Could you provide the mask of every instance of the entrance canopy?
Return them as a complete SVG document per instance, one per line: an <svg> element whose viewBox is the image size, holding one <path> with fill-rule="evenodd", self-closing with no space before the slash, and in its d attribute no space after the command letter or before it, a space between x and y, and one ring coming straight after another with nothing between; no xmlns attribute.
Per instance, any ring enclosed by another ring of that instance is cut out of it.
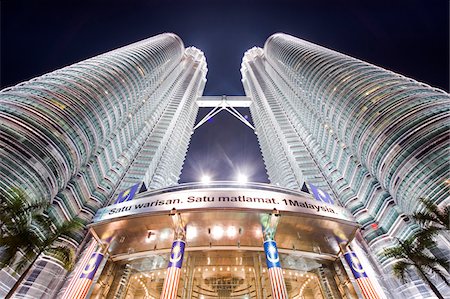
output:
<svg viewBox="0 0 450 299"><path fill-rule="evenodd" d="M180 215L186 228L186 251L226 250L251 251L263 251L263 241L262 224L267 217L279 217L275 237L280 253L297 254L313 258L335 260L339 250L338 242L348 242L352 240L358 227L351 215L343 208L316 200L307 193L294 191L265 184L241 184L225 182L216 182L208 184L187 184L141 193L133 200L109 206L99 210L90 226L91 232L99 242L108 247L108 251L112 260L135 259L152 253L169 252L172 244L174 234L173 221L174 215Z"/></svg>

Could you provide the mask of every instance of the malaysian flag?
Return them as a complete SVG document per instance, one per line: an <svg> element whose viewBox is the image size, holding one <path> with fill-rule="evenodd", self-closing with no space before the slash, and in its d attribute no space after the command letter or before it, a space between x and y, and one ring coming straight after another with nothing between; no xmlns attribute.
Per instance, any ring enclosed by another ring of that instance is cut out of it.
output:
<svg viewBox="0 0 450 299"><path fill-rule="evenodd" d="M139 183L138 183L127 189L119 193L119 194L114 204L117 204L122 202L129 201L133 199L141 184Z"/></svg>
<svg viewBox="0 0 450 299"><path fill-rule="evenodd" d="M345 259L350 267L363 296L366 299L380 299L380 298L363 268L359 260L354 252L346 252L344 255Z"/></svg>
<svg viewBox="0 0 450 299"><path fill-rule="evenodd" d="M77 264L78 265L75 269L73 273L74 273L70 282L63 294L62 298L85 298L83 297L76 297L75 294L83 293L87 286L86 294L89 288L90 284L89 283L89 287L85 282L87 281L80 279L80 276L85 268L93 253L97 247L97 243L93 239L86 249L81 259Z"/></svg>
<svg viewBox="0 0 450 299"><path fill-rule="evenodd" d="M160 299L173 299L177 298L177 295L182 264L184 255L185 243L183 240L177 240L173 242L167 272L163 288Z"/></svg>
<svg viewBox="0 0 450 299"><path fill-rule="evenodd" d="M308 188L312 193L314 198L319 201L330 204L334 205L334 201L328 193L318 188L314 185L310 183L308 183Z"/></svg>
<svg viewBox="0 0 450 299"><path fill-rule="evenodd" d="M287 299L288 297L287 291L283 275L283 271L281 267L280 260L278 252L275 241L271 240L264 241L264 249L266 256L266 261L268 269L269 279L271 284L272 292L272 298L277 299Z"/></svg>

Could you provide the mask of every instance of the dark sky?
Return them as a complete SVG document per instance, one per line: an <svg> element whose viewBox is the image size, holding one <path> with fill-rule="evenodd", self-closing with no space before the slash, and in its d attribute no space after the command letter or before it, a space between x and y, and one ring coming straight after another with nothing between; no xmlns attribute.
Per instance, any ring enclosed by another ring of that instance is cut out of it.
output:
<svg viewBox="0 0 450 299"><path fill-rule="evenodd" d="M284 32L369 62L445 90L449 91L449 2L445 0L401 1L326 0L308 1L256 1L222 1L218 0L198 1L150 1L117 1L77 1L1 0L1 69L0 86L6 87L76 62L163 32L174 32L182 38L186 46L194 45L204 51L208 64L208 80L205 95L243 95L239 71L243 52L254 46L263 46L267 37L276 32ZM181 181L195 181L201 172L209 172L215 179L233 179L234 172L246 168L253 181L267 181L255 139L251 130L223 113L194 133ZM208 111L199 111L203 115Z"/></svg>

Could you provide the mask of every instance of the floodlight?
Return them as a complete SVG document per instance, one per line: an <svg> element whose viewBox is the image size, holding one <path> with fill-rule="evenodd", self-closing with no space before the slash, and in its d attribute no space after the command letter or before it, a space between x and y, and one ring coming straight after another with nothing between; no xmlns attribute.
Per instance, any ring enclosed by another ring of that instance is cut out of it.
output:
<svg viewBox="0 0 450 299"><path fill-rule="evenodd" d="M211 179L209 175L203 175L201 178L201 182L205 184L207 184L211 182Z"/></svg>
<svg viewBox="0 0 450 299"><path fill-rule="evenodd" d="M247 183L248 179L246 175L242 174L238 174L237 179L238 182L242 184L243 184Z"/></svg>

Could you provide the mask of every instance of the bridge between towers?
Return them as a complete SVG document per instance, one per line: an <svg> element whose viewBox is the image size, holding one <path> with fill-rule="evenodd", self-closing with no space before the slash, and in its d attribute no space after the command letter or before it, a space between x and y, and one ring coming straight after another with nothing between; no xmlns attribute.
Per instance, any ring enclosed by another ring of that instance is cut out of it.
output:
<svg viewBox="0 0 450 299"><path fill-rule="evenodd" d="M228 96L224 95L222 96L203 96L198 98L197 101L198 106L202 108L214 108L194 126L193 131L205 123L210 119L222 111L226 111L228 112L239 120L254 131L256 131L254 127L236 108L249 108L252 102L250 98L245 96Z"/></svg>

